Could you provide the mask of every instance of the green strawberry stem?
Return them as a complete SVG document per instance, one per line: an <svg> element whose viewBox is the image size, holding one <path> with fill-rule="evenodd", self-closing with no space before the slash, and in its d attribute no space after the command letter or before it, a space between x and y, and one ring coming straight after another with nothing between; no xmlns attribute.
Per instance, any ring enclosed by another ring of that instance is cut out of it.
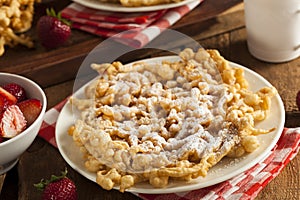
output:
<svg viewBox="0 0 300 200"><path fill-rule="evenodd" d="M38 183L33 185L38 189L38 190L43 191L47 185L48 185L53 182L57 181L66 177L67 173L67 168L65 168L65 171L62 171L60 176L52 175L51 174L50 180L47 180L41 179L42 180Z"/></svg>
<svg viewBox="0 0 300 200"><path fill-rule="evenodd" d="M64 23L69 26L71 25L71 22L66 19L61 17L61 12L59 12L56 14L55 10L52 8L49 9L49 8L46 9L46 13L49 17L50 16L54 17L58 19Z"/></svg>

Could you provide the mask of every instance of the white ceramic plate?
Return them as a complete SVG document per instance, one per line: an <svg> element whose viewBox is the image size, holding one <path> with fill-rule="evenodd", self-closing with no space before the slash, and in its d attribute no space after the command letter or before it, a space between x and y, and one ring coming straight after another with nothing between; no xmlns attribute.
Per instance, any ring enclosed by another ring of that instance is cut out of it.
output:
<svg viewBox="0 0 300 200"><path fill-rule="evenodd" d="M139 183L127 191L140 193L159 194L166 193L181 192L193 190L213 185L229 179L241 173L255 165L269 154L271 149L274 147L278 140L284 127L285 115L284 107L281 99L279 95L276 95L272 100L272 105L270 115L267 119L257 125L257 127L269 129L276 126L276 130L268 134L258 136L261 143L260 147L252 153L239 159L233 159L225 158L210 170L205 178L200 177L188 183L181 181L172 181L166 188L158 189L154 189L149 183ZM61 154L66 161L73 169L77 171L85 177L95 182L96 178L96 174L87 171L84 166L84 161L78 147L73 142L72 137L68 136L67 131L70 125L74 124L74 117L71 106L68 102L61 111L56 126L56 138L59 150ZM234 63L230 63L231 67L243 68L245 72L245 76L249 83L251 91L255 91L265 86L271 86L271 84L260 75L240 65ZM147 59L143 61L150 63L159 63L163 60L178 60L178 56L168 56L166 57L162 57ZM84 86L75 93L75 96L79 97L83 97Z"/></svg>
<svg viewBox="0 0 300 200"><path fill-rule="evenodd" d="M156 5L151 6L133 7L125 7L119 4L109 3L102 2L95 0L72 0L75 2L84 6L95 9L107 11L120 12L143 12L154 11L159 10L172 8L181 6L193 1L196 1L194 0L183 0L182 2L166 4Z"/></svg>

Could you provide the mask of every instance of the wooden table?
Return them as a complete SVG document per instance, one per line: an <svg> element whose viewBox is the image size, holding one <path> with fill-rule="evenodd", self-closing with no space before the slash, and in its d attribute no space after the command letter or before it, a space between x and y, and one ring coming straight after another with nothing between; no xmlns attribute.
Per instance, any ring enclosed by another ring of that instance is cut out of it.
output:
<svg viewBox="0 0 300 200"><path fill-rule="evenodd" d="M243 65L259 73L273 84L278 90L284 103L286 111L285 127L300 127L300 115L295 102L296 94L300 87L300 58L285 63L275 64L260 61L252 57L247 50L243 6L242 0L227 0L219 1L207 0L173 26L171 28L187 35L197 41L205 48L218 49L226 59ZM45 90L48 100L48 108L52 107L61 101L72 93L74 78L77 70L84 58L96 45L100 43L103 39L83 32L74 30L70 41L62 47L54 50L48 51L42 48L37 41L35 49L29 50L23 47L17 47L13 49L7 49L6 53L0 59L0 70L24 75L38 82ZM115 190L109 191L104 190L94 183L88 180L71 168L63 159L57 149L38 137L27 151L21 156L18 164L6 174L0 176L0 188L2 187L0 198L4 200L9 199L32 200L40 198L40 193L32 186L42 178L46 178L53 174L57 174L67 166L69 170L69 177L74 180L78 189L79 199L138 199L135 195L126 192L122 194ZM257 197L256 200L271 199L300 199L300 155L298 154L273 181L266 186ZM125 63L136 59L167 54L159 50L148 49L135 52L134 54L121 57L120 60ZM35 20L43 13L43 9L51 5L60 10L70 2L64 1L49 0L37 6ZM34 26L29 32L36 39Z"/></svg>

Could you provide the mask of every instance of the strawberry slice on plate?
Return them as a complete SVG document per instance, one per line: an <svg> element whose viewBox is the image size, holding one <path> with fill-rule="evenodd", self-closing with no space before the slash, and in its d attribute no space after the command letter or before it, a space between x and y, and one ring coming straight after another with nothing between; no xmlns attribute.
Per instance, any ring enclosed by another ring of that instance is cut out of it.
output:
<svg viewBox="0 0 300 200"><path fill-rule="evenodd" d="M17 135L23 131L26 127L26 121L24 116L19 107L15 105L11 105L2 113L0 119L1 119L0 124L0 135L4 138L11 138Z"/></svg>
<svg viewBox="0 0 300 200"><path fill-rule="evenodd" d="M42 104L40 100L36 99L27 99L17 104L18 106L22 112L27 122L27 126L31 125L36 119L39 115L42 109Z"/></svg>

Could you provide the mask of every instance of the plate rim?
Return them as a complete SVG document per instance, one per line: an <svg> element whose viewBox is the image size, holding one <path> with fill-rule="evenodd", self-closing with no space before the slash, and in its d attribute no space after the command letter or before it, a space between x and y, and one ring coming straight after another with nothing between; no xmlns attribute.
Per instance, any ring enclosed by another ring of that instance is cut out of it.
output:
<svg viewBox="0 0 300 200"><path fill-rule="evenodd" d="M148 194L162 194L178 192L185 192L189 191L203 188L217 184L230 179L244 172L252 167L264 159L271 151L275 146L279 139L282 133L283 127L284 129L285 115L284 104L279 94L276 94L276 100L278 100L280 113L283 114L279 119L280 121L278 125L275 136L268 147L259 155L251 165L244 166L240 167L237 171L226 174L221 177L216 181L208 181L206 184L202 182L201 186L194 184L191 185L187 184L179 188L177 187L171 188L165 187L167 188L154 188L144 189L136 187L133 187L125 190L128 192ZM60 123L63 111L70 105L69 100L61 110L58 117L55 129L55 136L58 148L61 155L64 159L73 169L86 178L94 182L96 181L96 177L95 173L89 172L85 170L80 169L76 164L71 161L63 151L60 141L58 141L59 135L57 125ZM234 67L238 67L243 69L249 73L254 75L260 79L266 86L272 86L272 84L262 76L256 72L244 66L234 62L228 61L229 65ZM161 57L156 57L144 59L136 61L127 64L125 65L129 65L138 62L159 62L163 60L170 59L178 59L178 56L159 56ZM93 79L79 89L81 89L87 86ZM114 189L120 189L117 185Z"/></svg>
<svg viewBox="0 0 300 200"><path fill-rule="evenodd" d="M180 2L176 3L164 4L155 5L151 6L131 7L127 7L116 4L103 2L98 2L95 0L72 0L72 1L84 6L88 7L93 9L106 11L121 12L126 12L124 13L133 12L148 12L160 10L173 8L185 5L189 3L195 1L199 1L197 0L184 0Z"/></svg>

